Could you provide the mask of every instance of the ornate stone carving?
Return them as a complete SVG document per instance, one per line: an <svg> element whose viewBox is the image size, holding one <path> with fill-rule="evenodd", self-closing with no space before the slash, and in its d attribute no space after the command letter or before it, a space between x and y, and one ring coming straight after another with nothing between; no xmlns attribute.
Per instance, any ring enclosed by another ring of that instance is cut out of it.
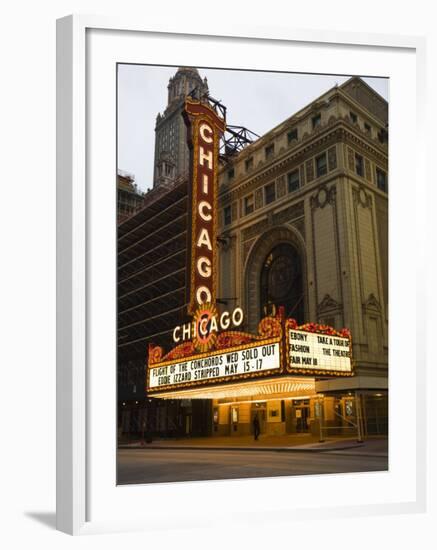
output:
<svg viewBox="0 0 437 550"><path fill-rule="evenodd" d="M342 304L338 302L327 293L317 307L317 311L318 315L323 315L337 311L342 308Z"/></svg>
<svg viewBox="0 0 437 550"><path fill-rule="evenodd" d="M370 208L371 206L371 199L370 195L367 194L365 188L361 185L358 190L353 190L353 196L354 202L358 204L364 208Z"/></svg>
<svg viewBox="0 0 437 550"><path fill-rule="evenodd" d="M304 240L305 240L305 227L304 218L300 218L289 223L298 230Z"/></svg>
<svg viewBox="0 0 437 550"><path fill-rule="evenodd" d="M319 187L317 193L311 197L311 206L313 209L320 208L324 208L328 204L334 204L336 200L336 188L333 184L329 189L326 184Z"/></svg>
<svg viewBox="0 0 437 550"><path fill-rule="evenodd" d="M381 306L378 300L373 293L370 293L366 301L362 304L365 311L370 311L380 313L381 311Z"/></svg>
<svg viewBox="0 0 437 550"><path fill-rule="evenodd" d="M229 231L225 231L218 236L218 246L219 246L221 250L226 251L230 250L234 245L236 240L236 236L235 235L231 235Z"/></svg>
<svg viewBox="0 0 437 550"><path fill-rule="evenodd" d="M263 190L264 189L260 188L255 191L255 209L261 208L263 205Z"/></svg>
<svg viewBox="0 0 437 550"><path fill-rule="evenodd" d="M337 190L335 185L334 185L329 188L328 202L332 205L336 203L336 194Z"/></svg>
<svg viewBox="0 0 437 550"><path fill-rule="evenodd" d="M267 219L265 219L250 226L242 231L242 240L245 241L250 239L256 236L261 232L268 226L268 222Z"/></svg>
<svg viewBox="0 0 437 550"><path fill-rule="evenodd" d="M309 159L311 160L307 160L305 164L306 168L306 180L307 182L311 182L314 178L314 170L313 159Z"/></svg>
<svg viewBox="0 0 437 550"><path fill-rule="evenodd" d="M304 205L303 201L300 202L285 209L279 212L274 215L273 220L274 225L278 225L292 220L304 216Z"/></svg>
<svg viewBox="0 0 437 550"><path fill-rule="evenodd" d="M350 148L348 146L347 150L348 162L348 166L351 171L354 171L355 166L355 162L354 151Z"/></svg>
<svg viewBox="0 0 437 550"><path fill-rule="evenodd" d="M368 181L372 181L371 172L371 167L369 159L365 158L364 161L365 173L365 177Z"/></svg>
<svg viewBox="0 0 437 550"><path fill-rule="evenodd" d="M255 238L251 238L253 239L248 240L243 243L242 250L243 261L245 261L250 250L252 246L256 239Z"/></svg>
<svg viewBox="0 0 437 550"><path fill-rule="evenodd" d="M283 197L286 193L286 188L285 175L281 175L281 176L277 178L276 182L277 196L279 198Z"/></svg>
<svg viewBox="0 0 437 550"><path fill-rule="evenodd" d="M333 170L337 168L337 162L336 147L331 147L328 151L328 169L329 171Z"/></svg>

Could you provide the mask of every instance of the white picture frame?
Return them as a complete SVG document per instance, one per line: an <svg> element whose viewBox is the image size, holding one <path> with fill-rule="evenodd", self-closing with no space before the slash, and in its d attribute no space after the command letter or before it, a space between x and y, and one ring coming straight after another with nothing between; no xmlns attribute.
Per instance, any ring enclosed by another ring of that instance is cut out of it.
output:
<svg viewBox="0 0 437 550"><path fill-rule="evenodd" d="M419 314L424 312L425 253L418 239L424 223L417 209L410 213L414 222L406 232L402 225L401 212L411 204L411 196L425 195L423 113L420 94L425 80L425 39L415 37L348 33L314 32L308 30L237 27L226 33L209 23L200 34L188 24L180 27L100 17L73 15L57 21L57 526L59 530L72 534L154 528L169 522L174 526L204 526L220 520L220 512L211 517L199 510L194 516L180 509L181 503L194 503L212 497L218 505L229 498L229 491L248 504L261 489L266 496L266 504L254 514L242 512L239 520L256 522L259 517L274 519L292 511L294 519L425 511L426 494L425 425L426 412L425 379L425 346L416 346L416 336L423 331ZM115 73L114 61L240 68L248 68L386 76L391 77L390 100L390 179L399 183L390 190L390 294L397 297L406 281L416 280L415 297L402 309L391 299L390 322L390 365L400 365L397 370L390 368L390 419L403 419L390 425L390 471L385 473L319 476L320 493L314 493L314 476L290 478L115 487L115 379L115 263L111 264L115 250L115 88L111 88ZM402 266L402 246L414 251L415 262ZM280 495L290 487L299 498L299 507ZM167 503L165 518L159 517L147 503L153 500L155 509ZM289 47L299 54L295 60L284 61L283 52ZM402 401L408 394L410 418L402 416ZM399 324L399 312L410 317L408 329ZM401 441L401 429L409 429L408 448ZM349 486L357 490L337 499L338 493ZM396 349L408 337L409 350ZM405 198L408 180L416 182ZM407 364L416 366L414 372L404 373ZM105 185L96 183L96 169ZM392 270L402 268L395 281ZM222 47L219 55L214 47L218 41ZM329 52L320 63L320 53ZM106 117L114 106L112 119ZM381 494L371 494L379 486Z"/></svg>

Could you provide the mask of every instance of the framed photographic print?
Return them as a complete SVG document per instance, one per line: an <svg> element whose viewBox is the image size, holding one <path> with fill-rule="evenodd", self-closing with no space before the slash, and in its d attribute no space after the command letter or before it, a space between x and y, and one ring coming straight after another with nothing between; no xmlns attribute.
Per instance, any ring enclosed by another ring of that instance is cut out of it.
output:
<svg viewBox="0 0 437 550"><path fill-rule="evenodd" d="M117 231L118 245L118 315L117 380L118 484L141 483L388 470L388 289L388 79L240 70L117 64L118 118ZM323 464L295 450L313 452L338 451L323 455ZM231 122L232 112L245 121L245 127ZM192 461L203 461L201 471L192 468ZM252 467L242 450L259 451L251 453ZM278 449L294 451L291 455L277 454ZM138 454L144 466L138 471Z"/></svg>
<svg viewBox="0 0 437 550"><path fill-rule="evenodd" d="M58 529L72 533L166 525L200 526L224 519L230 494L239 501L240 521L292 512L294 518L422 510L425 491L423 408L424 357L416 344L417 266L423 265L418 240L420 221L411 205L422 191L420 153L412 144L421 140L417 90L422 73L422 41L414 39L378 36L319 36L301 31L250 31L224 37L214 28L201 36L188 29L165 30L130 23L72 16L58 21ZM199 502L214 502L214 518ZM253 501L262 493L263 506L253 510Z"/></svg>

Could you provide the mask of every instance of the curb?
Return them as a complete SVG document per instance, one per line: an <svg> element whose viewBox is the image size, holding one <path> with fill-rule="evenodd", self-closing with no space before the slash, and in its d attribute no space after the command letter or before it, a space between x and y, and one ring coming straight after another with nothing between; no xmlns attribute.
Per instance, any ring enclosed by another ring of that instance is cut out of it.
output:
<svg viewBox="0 0 437 550"><path fill-rule="evenodd" d="M176 446L163 446L148 444L143 445L145 446L134 446L122 445L118 446L118 449L144 450L148 449L159 450L191 450L214 451L246 451L275 452L320 453L330 452L330 454L334 454L338 451L347 450L353 450L363 446L363 444L359 444L355 447L348 446L332 448L310 448L288 447L228 447ZM350 453L349 456L387 457L386 455L356 452L358 453Z"/></svg>

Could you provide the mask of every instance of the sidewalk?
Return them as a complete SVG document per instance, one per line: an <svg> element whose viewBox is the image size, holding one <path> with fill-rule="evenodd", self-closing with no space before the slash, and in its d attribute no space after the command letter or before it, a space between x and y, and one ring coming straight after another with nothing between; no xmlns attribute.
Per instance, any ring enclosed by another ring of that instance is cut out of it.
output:
<svg viewBox="0 0 437 550"><path fill-rule="evenodd" d="M188 438L161 440L156 440L148 444L141 441L134 441L118 445L118 449L154 449L193 450L198 449L216 451L224 450L243 451L275 451L304 452L325 452L367 456L388 456L388 438L370 438L359 444L355 438L338 436L326 439L323 443L319 443L319 438L310 434L292 434L280 436L261 435L258 441L254 440L253 436L239 436L196 438Z"/></svg>

